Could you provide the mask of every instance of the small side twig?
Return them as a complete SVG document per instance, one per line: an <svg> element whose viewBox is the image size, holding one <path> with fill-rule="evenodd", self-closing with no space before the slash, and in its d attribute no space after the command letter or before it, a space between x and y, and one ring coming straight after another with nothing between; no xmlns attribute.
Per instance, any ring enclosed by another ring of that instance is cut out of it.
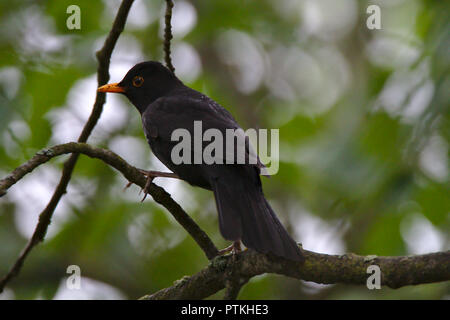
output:
<svg viewBox="0 0 450 320"><path fill-rule="evenodd" d="M166 0L165 24L164 35L164 44L165 62L167 67L174 73L175 73L175 69L172 63L171 56L171 39L173 38L172 31L171 21L172 15L172 9L174 5L172 0Z"/></svg>
<svg viewBox="0 0 450 320"><path fill-rule="evenodd" d="M223 300L236 300L242 287L247 283L249 279L244 277L239 272L241 268L238 254L233 254L230 260L229 265L225 273L225 292Z"/></svg>
<svg viewBox="0 0 450 320"><path fill-rule="evenodd" d="M232 281L227 281L225 285L226 288L223 300L236 300L241 288L243 286L236 281L230 282Z"/></svg>

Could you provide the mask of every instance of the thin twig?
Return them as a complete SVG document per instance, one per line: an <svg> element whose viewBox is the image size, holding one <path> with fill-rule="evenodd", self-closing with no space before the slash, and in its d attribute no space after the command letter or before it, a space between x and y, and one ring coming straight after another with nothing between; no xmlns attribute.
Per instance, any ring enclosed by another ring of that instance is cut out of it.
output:
<svg viewBox="0 0 450 320"><path fill-rule="evenodd" d="M164 49L166 66L174 73L175 73L175 69L172 63L171 56L171 39L173 38L172 31L171 21L172 15L172 9L174 5L172 0L166 0L165 24L164 35Z"/></svg>
<svg viewBox="0 0 450 320"><path fill-rule="evenodd" d="M19 273L24 262L28 254L32 249L36 245L44 239L53 214L60 200L65 193L78 158L78 154L72 154L68 160L64 163L62 175L51 199L44 210L40 213L38 223L31 238L22 252L8 273L0 282L0 293L2 292L6 284L15 276ZM129 11L134 0L123 0L118 11L112 27L107 37L101 50L96 53L99 64L97 72L98 85L100 86L106 83L109 79L109 72L110 58L118 38L124 28L128 15ZM92 112L79 137L78 142L86 142L101 115L105 101L105 93L97 93Z"/></svg>

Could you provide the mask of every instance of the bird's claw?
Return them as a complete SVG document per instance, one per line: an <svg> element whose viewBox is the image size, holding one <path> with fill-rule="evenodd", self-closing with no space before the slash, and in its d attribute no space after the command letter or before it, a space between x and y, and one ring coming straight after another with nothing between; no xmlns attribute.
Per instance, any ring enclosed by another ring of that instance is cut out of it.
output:
<svg viewBox="0 0 450 320"><path fill-rule="evenodd" d="M128 182L123 189L123 191L124 191L130 187L133 183L132 182Z"/></svg>
<svg viewBox="0 0 450 320"><path fill-rule="evenodd" d="M179 176L171 172L150 171L139 169L138 169L141 173L147 177L147 180L145 186L140 190L139 195L143 192L144 192L144 196L141 201L142 202L144 201L149 193L149 189L151 184L156 177L164 177L175 178L180 179ZM130 182L124 187L124 191L125 190L132 185L132 182Z"/></svg>
<svg viewBox="0 0 450 320"><path fill-rule="evenodd" d="M239 253L242 251L241 247L241 243L239 239L238 241L234 241L231 245L223 249L219 250L219 255L224 255L230 252L234 255Z"/></svg>
<svg viewBox="0 0 450 320"><path fill-rule="evenodd" d="M142 202L144 201L149 193L149 189L152 182L155 177L149 174L147 176L147 180L145 186L139 193L140 194L143 190L144 194L144 195L141 201Z"/></svg>

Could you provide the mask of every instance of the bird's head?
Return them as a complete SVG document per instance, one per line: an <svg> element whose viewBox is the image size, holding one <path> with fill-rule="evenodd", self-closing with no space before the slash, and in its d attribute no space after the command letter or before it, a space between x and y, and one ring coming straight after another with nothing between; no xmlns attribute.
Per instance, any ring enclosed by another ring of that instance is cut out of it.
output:
<svg viewBox="0 0 450 320"><path fill-rule="evenodd" d="M170 92L181 85L182 83L171 71L158 62L152 61L148 61L137 64L129 70L123 79L118 83L107 84L98 88L97 92L104 92L123 93L132 102L141 113L143 113L147 107L147 106L160 97L167 95Z"/></svg>

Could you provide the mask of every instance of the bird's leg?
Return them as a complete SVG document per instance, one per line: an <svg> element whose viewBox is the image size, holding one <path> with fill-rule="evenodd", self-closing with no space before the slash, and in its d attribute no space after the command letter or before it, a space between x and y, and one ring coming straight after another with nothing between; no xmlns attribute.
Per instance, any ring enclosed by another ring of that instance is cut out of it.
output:
<svg viewBox="0 0 450 320"><path fill-rule="evenodd" d="M156 178L157 177L165 177L172 178L181 179L177 174L170 172L152 171L154 170L146 171L148 170L139 169L140 172L148 177Z"/></svg>
<svg viewBox="0 0 450 320"><path fill-rule="evenodd" d="M236 254L242 251L241 246L241 242L242 241L238 240L236 241L235 241L229 246L221 250L219 250L219 255L223 255L229 252L232 252L232 254Z"/></svg>
<svg viewBox="0 0 450 320"><path fill-rule="evenodd" d="M139 169L140 172L147 176L147 180L145 186L141 191L145 192L144 193L144 196L141 201L142 202L144 201L147 196L148 195L150 186L154 178L158 177L162 177L175 178L180 179L179 176L174 173L170 172L150 171Z"/></svg>
<svg viewBox="0 0 450 320"><path fill-rule="evenodd" d="M229 252L233 249L234 245L234 243L229 246L223 249L219 250L219 255L223 255Z"/></svg>
<svg viewBox="0 0 450 320"><path fill-rule="evenodd" d="M242 250L241 246L241 242L240 240L233 242L233 247L232 252L233 254L237 254L241 252Z"/></svg>
<svg viewBox="0 0 450 320"><path fill-rule="evenodd" d="M180 177L174 173L170 172L166 172L154 171L151 170L149 171L141 169L137 169L148 178L145 185L143 189L141 189L140 194L143 190L144 192L144 196L141 202L143 202L149 192L149 188L154 178L158 177L162 177L175 178L180 179ZM124 190L131 186L133 182L128 182L126 186L125 185Z"/></svg>

